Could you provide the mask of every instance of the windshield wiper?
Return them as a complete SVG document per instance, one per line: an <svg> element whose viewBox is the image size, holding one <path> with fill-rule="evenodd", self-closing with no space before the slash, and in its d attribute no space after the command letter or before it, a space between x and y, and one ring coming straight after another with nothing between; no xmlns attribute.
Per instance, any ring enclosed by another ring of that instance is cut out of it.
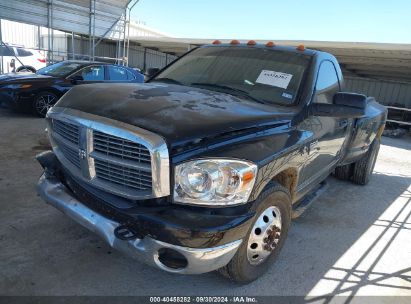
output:
<svg viewBox="0 0 411 304"><path fill-rule="evenodd" d="M149 82L156 82L156 81L160 82L164 82L168 83L177 84L181 85L182 83L176 80L169 78L156 78L154 79L153 79Z"/></svg>
<svg viewBox="0 0 411 304"><path fill-rule="evenodd" d="M200 86L214 88L232 91L233 92L238 94L236 95L240 95L242 96L253 100L254 101L264 104L264 102L252 96L246 91L236 88L231 87L229 86L216 84L206 83L191 83L190 86L192 85L195 86Z"/></svg>

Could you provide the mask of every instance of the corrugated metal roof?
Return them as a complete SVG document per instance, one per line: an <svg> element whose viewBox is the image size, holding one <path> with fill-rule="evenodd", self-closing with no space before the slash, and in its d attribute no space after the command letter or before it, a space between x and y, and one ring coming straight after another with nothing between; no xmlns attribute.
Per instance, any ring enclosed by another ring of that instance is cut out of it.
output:
<svg viewBox="0 0 411 304"><path fill-rule="evenodd" d="M86 0L0 0L0 19L5 19L53 28L59 30L87 35L89 33L90 15L90 1ZM95 36L103 36L107 31L120 17L124 12L130 0L93 0L95 3ZM52 18L48 18L49 7L52 7ZM50 19L53 24L48 24Z"/></svg>

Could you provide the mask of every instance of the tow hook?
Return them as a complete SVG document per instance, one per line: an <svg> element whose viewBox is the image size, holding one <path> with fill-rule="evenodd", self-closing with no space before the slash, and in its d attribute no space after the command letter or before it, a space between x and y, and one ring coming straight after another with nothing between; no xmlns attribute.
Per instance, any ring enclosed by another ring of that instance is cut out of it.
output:
<svg viewBox="0 0 411 304"><path fill-rule="evenodd" d="M118 238L125 241L132 240L137 238L137 234L131 230L130 229L130 228L125 225L121 225L114 229L114 235Z"/></svg>

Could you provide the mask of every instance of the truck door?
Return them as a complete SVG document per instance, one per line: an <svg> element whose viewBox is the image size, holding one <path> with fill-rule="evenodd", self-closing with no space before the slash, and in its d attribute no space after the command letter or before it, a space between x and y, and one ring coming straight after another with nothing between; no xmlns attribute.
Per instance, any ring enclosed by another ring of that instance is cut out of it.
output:
<svg viewBox="0 0 411 304"><path fill-rule="evenodd" d="M312 182L329 174L330 170L339 159L342 148L345 140L349 122L348 119L344 119L332 117L323 117L311 115L304 120L300 128L314 132L313 138L308 147L308 155L300 176L300 181L299 186L300 190ZM340 84L334 64L331 61L325 60L320 65L317 79L315 92L312 103L323 103L332 104L335 93L340 92Z"/></svg>

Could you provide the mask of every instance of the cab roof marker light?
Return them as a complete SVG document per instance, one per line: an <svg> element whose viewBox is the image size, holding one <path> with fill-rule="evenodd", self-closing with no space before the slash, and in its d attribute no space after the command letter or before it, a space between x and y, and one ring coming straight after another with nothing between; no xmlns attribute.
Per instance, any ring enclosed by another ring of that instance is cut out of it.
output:
<svg viewBox="0 0 411 304"><path fill-rule="evenodd" d="M214 45L222 44L221 43L221 41L219 40L215 40L211 43Z"/></svg>
<svg viewBox="0 0 411 304"><path fill-rule="evenodd" d="M230 44L235 45L239 44L241 43L237 40L232 40L230 43Z"/></svg>
<svg viewBox="0 0 411 304"><path fill-rule="evenodd" d="M305 46L301 44L299 45L298 45L296 49L299 51L304 51L305 50Z"/></svg>
<svg viewBox="0 0 411 304"><path fill-rule="evenodd" d="M276 46L274 42L270 41L268 42L267 42L265 46L268 47L275 47Z"/></svg>
<svg viewBox="0 0 411 304"><path fill-rule="evenodd" d="M248 46L252 46L256 45L256 41L252 40L249 40L247 43Z"/></svg>

